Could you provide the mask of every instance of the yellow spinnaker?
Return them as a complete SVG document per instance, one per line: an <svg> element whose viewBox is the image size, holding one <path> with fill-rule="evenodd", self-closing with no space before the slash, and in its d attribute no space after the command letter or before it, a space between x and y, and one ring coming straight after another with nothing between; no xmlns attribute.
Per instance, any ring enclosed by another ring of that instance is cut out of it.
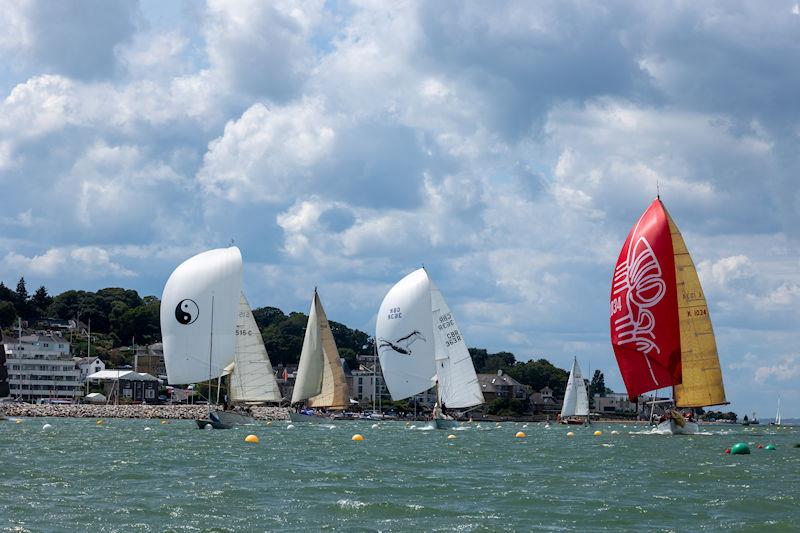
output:
<svg viewBox="0 0 800 533"><path fill-rule="evenodd" d="M349 393L345 375L341 365L337 347L331 331L327 317L315 289L314 299L321 341L325 360L323 368L322 390L319 394L306 400L309 407L324 407L334 409L344 409L349 407Z"/></svg>
<svg viewBox="0 0 800 533"><path fill-rule="evenodd" d="M727 403L725 395L715 338L706 300L694 265L679 229L665 208L672 238L676 275L680 334L682 373L682 383L674 387L674 398L678 407L702 407Z"/></svg>

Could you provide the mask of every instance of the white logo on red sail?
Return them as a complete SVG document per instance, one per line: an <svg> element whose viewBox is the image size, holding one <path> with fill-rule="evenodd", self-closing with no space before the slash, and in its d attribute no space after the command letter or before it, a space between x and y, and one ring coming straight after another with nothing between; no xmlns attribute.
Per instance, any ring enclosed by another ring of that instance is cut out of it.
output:
<svg viewBox="0 0 800 533"><path fill-rule="evenodd" d="M627 259L618 264L614 274L612 293L612 301L616 295L624 295L627 306L627 314L615 320L614 324L618 345L634 343L637 351L642 353L654 383L658 384L648 356L652 351L660 353L654 332L655 318L650 309L661 301L666 292L666 284L663 278L660 264L649 242L644 236L640 236L635 243L629 247Z"/></svg>

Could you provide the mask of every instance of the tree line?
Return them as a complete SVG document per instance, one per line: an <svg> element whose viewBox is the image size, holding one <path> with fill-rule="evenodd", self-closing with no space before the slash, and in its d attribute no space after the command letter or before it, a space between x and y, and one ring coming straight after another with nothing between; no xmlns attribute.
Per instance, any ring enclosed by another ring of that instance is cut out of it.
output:
<svg viewBox="0 0 800 533"><path fill-rule="evenodd" d="M155 296L140 296L136 290L116 287L103 288L97 291L69 290L52 297L43 285L30 296L23 276L13 291L0 281L0 327L7 331L15 326L19 317L31 327L46 324L48 319L75 320L91 326L92 342L92 354L113 365L131 364L129 353L119 350L135 343L140 345L160 342L160 300ZM548 385L557 397L564 394L569 372L555 366L544 358L524 362L518 361L513 353L503 351L493 354L482 348L469 348L477 373L494 373L501 370L516 380L538 391ZM302 347L308 316L301 312L286 313L275 307L254 308L253 313L273 365L297 365ZM341 357L346 360L351 369L357 369L356 355L360 353L373 353L373 337L362 331L328 320ZM87 336L72 334L73 355L79 356L87 353ZM589 391L605 392L601 371L596 371Z"/></svg>

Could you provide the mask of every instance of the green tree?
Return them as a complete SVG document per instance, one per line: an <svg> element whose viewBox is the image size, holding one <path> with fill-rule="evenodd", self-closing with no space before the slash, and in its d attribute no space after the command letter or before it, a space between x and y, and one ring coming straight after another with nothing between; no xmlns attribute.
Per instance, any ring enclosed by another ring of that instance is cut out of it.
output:
<svg viewBox="0 0 800 533"><path fill-rule="evenodd" d="M29 298L24 277L24 276L19 279L17 284L16 291L16 296L17 302L23 304L27 302Z"/></svg>
<svg viewBox="0 0 800 533"><path fill-rule="evenodd" d="M52 302L53 298L49 296L47 290L44 286L40 286L35 292L31 299L31 304L35 307L36 311L40 316L45 313L49 306Z"/></svg>
<svg viewBox="0 0 800 533"><path fill-rule="evenodd" d="M13 326L15 324L17 317L17 313L15 307L13 303L9 301L0 301L0 328L5 328Z"/></svg>
<svg viewBox="0 0 800 533"><path fill-rule="evenodd" d="M2 282L0 282L0 301L15 302L16 300L16 294L12 291Z"/></svg>
<svg viewBox="0 0 800 533"><path fill-rule="evenodd" d="M607 392L605 385L603 373L599 369L594 372L591 382L589 386L589 394L590 398L593 398L595 394L599 394L604 397Z"/></svg>

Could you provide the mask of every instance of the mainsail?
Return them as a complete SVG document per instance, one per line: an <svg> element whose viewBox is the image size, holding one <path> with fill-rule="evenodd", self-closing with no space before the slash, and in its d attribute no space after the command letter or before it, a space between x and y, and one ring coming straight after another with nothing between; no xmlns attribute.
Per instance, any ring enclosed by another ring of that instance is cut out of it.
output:
<svg viewBox="0 0 800 533"><path fill-rule="evenodd" d="M677 289L677 306L679 318L682 374L681 383L674 386L674 397L677 407L701 407L727 403L722 378L715 338L706 300L694 265L681 234L671 217L664 208L668 220L673 246L675 261Z"/></svg>
<svg viewBox="0 0 800 533"><path fill-rule="evenodd" d="M387 294L380 307L376 328L379 355L385 381L393 399L399 400L430 389L435 380L438 385L438 395L442 405L451 408L464 408L482 404L484 399L470 355L452 312L437 287L430 279L424 269L418 269L400 280Z"/></svg>
<svg viewBox="0 0 800 533"><path fill-rule="evenodd" d="M207 251L190 258L177 267L168 279L162 295L160 317L165 363L169 382L173 384L185 384L208 380L222 375L226 366L232 362L235 344L235 329L242 282L242 256L237 246Z"/></svg>
<svg viewBox="0 0 800 533"><path fill-rule="evenodd" d="M245 295L241 293L235 333L236 338L233 367L229 379L229 396L232 402L279 402L282 398L261 334Z"/></svg>
<svg viewBox="0 0 800 533"><path fill-rule="evenodd" d="M589 402L585 382L578 364L575 357L573 363L569 376L566 388L561 414L562 419L573 416L589 416Z"/></svg>
<svg viewBox="0 0 800 533"><path fill-rule="evenodd" d="M342 409L349 406L349 392L336 345L325 312L315 289L309 316L294 389L292 396L292 404L306 399L309 407L325 407L335 409Z"/></svg>
<svg viewBox="0 0 800 533"><path fill-rule="evenodd" d="M439 398L442 405L451 408L467 408L484 403L483 394L468 350L451 310L445 301L439 289L430 280L430 287L435 348L436 371L438 380Z"/></svg>
<svg viewBox="0 0 800 533"><path fill-rule="evenodd" d="M655 199L628 235L619 257L613 276L610 304L610 320L612 344L623 379L630 397L672 385L678 407L698 407L726 403L715 341L705 298L693 263L680 233L660 200Z"/></svg>

